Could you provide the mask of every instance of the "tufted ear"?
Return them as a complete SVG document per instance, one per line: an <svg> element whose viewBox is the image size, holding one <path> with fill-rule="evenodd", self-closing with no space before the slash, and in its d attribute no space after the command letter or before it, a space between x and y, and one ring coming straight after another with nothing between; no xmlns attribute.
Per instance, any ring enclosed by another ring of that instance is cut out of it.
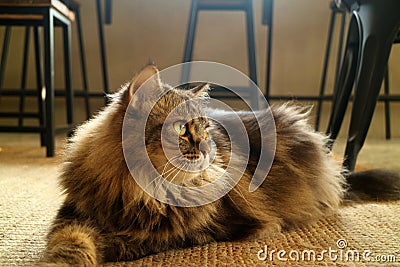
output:
<svg viewBox="0 0 400 267"><path fill-rule="evenodd" d="M139 99L144 100L151 96L154 96L162 91L162 83L159 75L159 71L155 65L148 65L142 69L132 80L129 86L129 100L134 107ZM137 90L143 86L143 89Z"/></svg>
<svg viewBox="0 0 400 267"><path fill-rule="evenodd" d="M208 83L203 83L189 90L193 93L194 97L207 97L209 96L208 92L210 88Z"/></svg>

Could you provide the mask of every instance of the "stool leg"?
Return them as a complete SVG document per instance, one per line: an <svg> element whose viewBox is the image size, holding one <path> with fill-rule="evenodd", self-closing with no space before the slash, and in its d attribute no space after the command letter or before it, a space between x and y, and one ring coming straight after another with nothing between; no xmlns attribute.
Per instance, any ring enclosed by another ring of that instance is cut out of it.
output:
<svg viewBox="0 0 400 267"><path fill-rule="evenodd" d="M267 45L266 66L265 94L266 99L269 100L270 92L270 80L271 66L272 44L273 22L273 0L264 0L263 3L263 23L267 25L268 25Z"/></svg>
<svg viewBox="0 0 400 267"><path fill-rule="evenodd" d="M77 29L79 45L80 55L81 67L82 75L82 79L84 95L86 118L89 119L90 115L90 105L88 89L87 75L86 68L85 54L82 29L81 21L80 10L78 7L75 11Z"/></svg>
<svg viewBox="0 0 400 267"><path fill-rule="evenodd" d="M20 86L22 91L20 96L19 109L20 115L18 121L18 125L21 127L23 124L23 117L22 113L24 112L25 101L26 81L28 63L29 49L30 29L30 27L25 27L24 46L23 60L22 71L21 82L21 86Z"/></svg>
<svg viewBox="0 0 400 267"><path fill-rule="evenodd" d="M186 37L185 47L183 59L183 62L190 62L192 59L195 36L195 35L197 23L198 9L198 0L192 0L191 3L191 7L189 17L189 22ZM190 75L190 69L188 65L185 65L182 70L182 72L181 79L182 83L186 83L189 79Z"/></svg>
<svg viewBox="0 0 400 267"><path fill-rule="evenodd" d="M356 14L359 18L360 23L359 25L362 32L362 39L359 63L360 69L358 73L355 85L355 91L351 118L344 164L350 171L354 170L355 165L358 154L364 143L374 111L378 97L393 41L398 29L399 22L397 11L400 5L395 8L384 8L380 5L374 2L375 6L365 6L361 5L359 10Z"/></svg>
<svg viewBox="0 0 400 267"><path fill-rule="evenodd" d="M35 57L36 73L37 95L38 105L39 121L39 125L43 127L44 125L45 127L45 113L44 100L42 97L42 90L44 90L43 85L43 69L41 60L42 60L41 50L41 46L39 30L38 26L34 26L34 43ZM41 131L40 134L40 138L41 146L45 146L45 135L43 131Z"/></svg>
<svg viewBox="0 0 400 267"><path fill-rule="evenodd" d="M257 70L256 53L255 38L253 20L253 8L252 1L247 1L246 14L246 25L247 41L248 55L249 73L250 79L258 86ZM253 109L258 109L259 99L258 91L250 95L253 97L251 98L252 106Z"/></svg>
<svg viewBox="0 0 400 267"><path fill-rule="evenodd" d="M54 140L55 136L54 117L54 51L54 21L53 12L50 8L44 15L44 20L43 24L44 32L44 46L45 78L46 95L45 100L45 133L46 153L47 157L53 157L54 155L55 144Z"/></svg>
<svg viewBox="0 0 400 267"><path fill-rule="evenodd" d="M4 32L3 48L0 63L0 95L1 93L1 88L3 87L4 77L6 66L7 59L8 55L9 42L10 40L11 28L10 26L6 26L5 33Z"/></svg>
<svg viewBox="0 0 400 267"><path fill-rule="evenodd" d="M389 93L389 67L387 64L384 78L384 95L385 99L384 103L385 107L385 127L386 139L389 140L391 139L391 133L390 114L390 100L388 99Z"/></svg>
<svg viewBox="0 0 400 267"><path fill-rule="evenodd" d="M334 89L331 114L329 120L327 133L330 137L331 141L329 144L330 149L332 147L333 143L337 137L342 124L355 79L358 62L359 50L360 36L357 19L353 16L352 17L349 27L348 35L346 44L346 48L337 83Z"/></svg>
<svg viewBox="0 0 400 267"><path fill-rule="evenodd" d="M319 130L319 126L322 109L323 98L325 94L326 78L329 62L330 53L331 49L332 39L335 23L336 13L335 8L331 6L332 11L331 14L328 32L327 46L326 47L324 63L321 80L320 89L318 98L316 115L315 130L317 131Z"/></svg>
<svg viewBox="0 0 400 267"><path fill-rule="evenodd" d="M104 89L104 93L107 94L109 93L107 64L106 59L106 52L104 36L103 20L102 15L102 11L101 0L96 0L97 17L98 21L99 40L100 46L101 60L102 66L102 70ZM109 98L105 97L105 101L107 105L108 99Z"/></svg>
<svg viewBox="0 0 400 267"><path fill-rule="evenodd" d="M70 53L71 45L71 36L70 25L66 25L68 26L63 26L63 32L64 54L65 81L66 91L66 96L67 118L67 122L70 127L73 125L73 93L71 81L71 51Z"/></svg>
<svg viewBox="0 0 400 267"><path fill-rule="evenodd" d="M347 14L345 11L339 11L342 15L341 27L340 30L338 44L338 54L336 64L335 74L334 81L334 88L338 88L337 87L338 78L342 61L343 46L344 44L345 30Z"/></svg>

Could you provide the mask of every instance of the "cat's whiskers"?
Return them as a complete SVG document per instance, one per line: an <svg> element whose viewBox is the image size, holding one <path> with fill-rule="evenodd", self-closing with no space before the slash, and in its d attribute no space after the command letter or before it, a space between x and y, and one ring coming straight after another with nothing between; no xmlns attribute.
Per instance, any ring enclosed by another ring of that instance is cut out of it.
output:
<svg viewBox="0 0 400 267"><path fill-rule="evenodd" d="M181 173L181 169L177 169L177 172L176 173L169 182L170 182L170 186L171 185L177 176L177 175ZM181 167L184 169L185 168L188 166L188 163L184 162Z"/></svg>
<svg viewBox="0 0 400 267"><path fill-rule="evenodd" d="M164 167L163 172L163 173L158 175L157 177L152 180L153 181L163 175L170 173L175 169L173 168L169 169L168 171L164 171L166 166L169 164L172 164L173 161L179 159L180 154L176 156L172 157L164 164L159 167ZM122 213L123 213L126 208L131 206L134 203L136 203L136 199L134 199L125 205L124 205L125 207L121 209L117 212L115 213L116 215ZM135 219L131 222L131 226L136 221L140 214L143 210L145 206L146 205L143 205L136 214L136 215Z"/></svg>
<svg viewBox="0 0 400 267"><path fill-rule="evenodd" d="M180 158L180 155L175 155L177 156L174 156L169 159L168 159L166 163L158 167L158 168L162 168L163 166L163 172L162 170L161 175L163 175L165 170L168 165L169 164L173 165L172 162Z"/></svg>
<svg viewBox="0 0 400 267"><path fill-rule="evenodd" d="M176 173L174 177L169 182L169 184L171 184L173 180L176 176L176 175L180 173L180 169L184 167L185 163L186 162L182 162L177 166L175 166L167 171L168 172L163 173L154 179L159 179L157 178L162 177L165 179L161 181L162 182L158 184L158 188L155 188L155 191L160 190L161 186L163 186L165 182L166 181L167 181L170 176L170 175L174 173L173 171L176 171ZM167 176L164 176L165 175Z"/></svg>
<svg viewBox="0 0 400 267"><path fill-rule="evenodd" d="M162 175L167 175L164 180L160 181L162 182L158 184L158 188L155 188L155 192L160 189L163 184L172 173L172 172L176 169L172 168L170 169L156 177L153 181L158 178L164 176ZM146 206L147 205L143 205L135 215L135 217L131 222L129 227L132 227L134 224L139 218L139 216ZM179 155L172 158L165 164L163 165L166 165L170 163L174 160L179 159ZM151 216L152 218L153 214L152 212L149 213L150 219L151 222ZM129 205L135 202L133 199ZM119 211L123 213L123 209ZM148 210L150 211L152 210Z"/></svg>

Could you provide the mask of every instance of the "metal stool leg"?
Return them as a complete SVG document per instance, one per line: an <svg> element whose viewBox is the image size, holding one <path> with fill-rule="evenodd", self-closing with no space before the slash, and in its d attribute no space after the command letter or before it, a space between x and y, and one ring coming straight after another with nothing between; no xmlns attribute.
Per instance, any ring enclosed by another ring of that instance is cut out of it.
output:
<svg viewBox="0 0 400 267"><path fill-rule="evenodd" d="M390 100L388 99L389 93L389 66L387 65L384 77L384 93L385 101L384 99L385 113L385 128L386 138L387 140L391 139L391 133L390 114Z"/></svg>
<svg viewBox="0 0 400 267"><path fill-rule="evenodd" d="M270 92L270 76L272 48L272 44L273 22L273 0L264 0L263 3L263 24L268 26L267 45L266 66L266 70L265 91L265 96L267 100L269 100Z"/></svg>
<svg viewBox="0 0 400 267"><path fill-rule="evenodd" d="M55 135L54 118L54 72L53 74L54 66L54 22L53 11L49 10L44 17L44 44L45 50L44 48L45 56L44 54L45 70L44 72L45 76L45 117L45 133L46 153L47 157L54 157L55 144L54 139Z"/></svg>
<svg viewBox="0 0 400 267"><path fill-rule="evenodd" d="M103 78L104 90L105 94L109 94L109 87L107 66L106 57L106 52L104 36L103 20L102 11L101 0L96 0L97 17L98 21L99 40L100 44L101 61L102 65L102 72ZM108 98L105 97L105 101L107 104Z"/></svg>
<svg viewBox="0 0 400 267"><path fill-rule="evenodd" d="M42 127L46 126L45 125L45 112L44 100L42 96L42 94L44 90L43 83L44 85L43 78L42 56L41 49L41 41L38 26L34 26L34 41L35 57L36 73L37 95L38 105L39 121L39 125ZM45 146L46 142L45 141L45 135L43 131L41 131L40 134L40 138L41 146Z"/></svg>
<svg viewBox="0 0 400 267"><path fill-rule="evenodd" d="M24 112L25 102L26 81L27 75L28 60L29 52L29 47L30 31L30 27L25 27L24 45L23 62L22 68L21 85L21 91L19 106L19 113L20 113L18 121L18 125L21 126L23 125L23 117L22 113Z"/></svg>
<svg viewBox="0 0 400 267"><path fill-rule="evenodd" d="M77 29L79 45L80 54L80 58L82 75L82 80L84 95L86 118L89 119L90 115L90 105L88 89L87 73L86 68L85 54L84 47L82 28L81 21L80 10L78 7L75 11Z"/></svg>
<svg viewBox="0 0 400 267"><path fill-rule="evenodd" d="M322 74L320 89L317 105L316 117L315 128L318 132L319 128L319 124L322 110L322 107L323 97L325 93L326 79L329 62L330 53L331 49L332 39L337 11L335 3L331 2L330 6L332 10L330 20L328 32L327 44L325 54L324 64Z"/></svg>
<svg viewBox="0 0 400 267"><path fill-rule="evenodd" d="M252 1L246 1L248 2L246 8L246 24L247 42L248 54L249 74L250 78L257 86L258 84L257 70L256 53L255 38L253 20L253 8ZM252 104L252 108L257 109L258 109L258 103L259 101L258 96L258 92L254 93L256 94L251 94L252 98L251 99Z"/></svg>
<svg viewBox="0 0 400 267"><path fill-rule="evenodd" d="M186 36L185 49L184 51L183 62L190 62L192 59L195 36L195 35L197 23L198 11L198 0L192 0L191 3L191 7L189 17L189 23ZM182 70L182 74L181 78L182 82L185 82L189 80L190 70L189 66L184 66Z"/></svg>
<svg viewBox="0 0 400 267"><path fill-rule="evenodd" d="M328 68L331 49L332 40L335 24L337 14L342 14L341 26L340 31L338 43L338 52L336 65L335 78L335 83L334 88L338 87L337 86L337 82L338 76L340 70L340 66L342 58L343 42L344 34L346 19L346 13L342 10L338 9L335 3L331 1L330 7L332 11L328 31L327 45L326 49L323 70L321 80L320 89L318 97L317 106L315 126L315 130L318 131L320 123L323 102L325 94L326 83L326 79Z"/></svg>
<svg viewBox="0 0 400 267"><path fill-rule="evenodd" d="M8 53L9 44L11 31L11 27L10 26L6 26L5 33L4 32L3 48L0 63L0 96L1 94L1 90L3 86L4 78Z"/></svg>
<svg viewBox="0 0 400 267"><path fill-rule="evenodd" d="M73 93L71 81L71 47L71 34L70 25L65 25L67 26L63 26L63 32L64 54L65 82L66 98L67 118L67 122L70 127L72 126L74 120L73 119Z"/></svg>

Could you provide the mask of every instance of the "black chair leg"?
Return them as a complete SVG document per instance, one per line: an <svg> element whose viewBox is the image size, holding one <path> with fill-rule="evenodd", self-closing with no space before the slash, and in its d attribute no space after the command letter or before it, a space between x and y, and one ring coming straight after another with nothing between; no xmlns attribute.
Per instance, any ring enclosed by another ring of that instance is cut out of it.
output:
<svg viewBox="0 0 400 267"><path fill-rule="evenodd" d="M365 6L361 5L359 11L352 16L358 17L359 25L358 25L361 32L361 46L359 64L360 68L357 75L351 119L344 164L350 171L354 170L355 165L358 154L364 143L372 118L378 97L393 41L399 25L398 13L396 8L389 9L383 8L381 3L377 2L371 2L371 6Z"/></svg>
<svg viewBox="0 0 400 267"><path fill-rule="evenodd" d="M76 23L77 27L78 39L79 43L80 57L82 76L82 80L84 95L86 118L89 119L90 115L90 105L88 89L87 73L86 69L85 52L84 48L83 35L81 21L80 10L78 7L75 11Z"/></svg>
<svg viewBox="0 0 400 267"><path fill-rule="evenodd" d="M250 78L257 86L258 84L257 70L256 53L255 38L253 20L253 8L252 1L248 1L246 8L246 24L247 42L248 54L249 74ZM252 108L254 109L258 109L259 105L259 97L258 92L254 92L256 93L251 93L251 98Z"/></svg>
<svg viewBox="0 0 400 267"><path fill-rule="evenodd" d="M104 36L103 20L102 11L101 0L96 0L97 17L98 21L99 40L100 46L101 60L102 68L102 72L104 88L104 93L107 94L109 93L109 87L107 66L106 57L106 52ZM107 96L106 98L105 96L105 103L107 104L108 100Z"/></svg>
<svg viewBox="0 0 400 267"><path fill-rule="evenodd" d="M185 47L183 59L183 62L190 62L192 59L195 36L198 14L198 0L192 0L191 3L191 7L189 17L189 22L186 37ZM186 83L189 79L190 73L190 67L189 65L185 65L182 70L181 79L182 83Z"/></svg>
<svg viewBox="0 0 400 267"><path fill-rule="evenodd" d="M6 26L4 35L3 44L3 48L0 63L0 96L1 94L1 90L3 87L4 78L6 66L9 45L11 32L11 28L10 26Z"/></svg>
<svg viewBox="0 0 400 267"><path fill-rule="evenodd" d="M18 121L18 125L21 126L23 125L23 117L22 113L24 112L25 102L26 83L27 73L28 62L29 50L30 30L30 27L25 27L24 46L23 60L22 69L21 84L20 89L21 87L21 92L19 104L19 113L20 113Z"/></svg>
<svg viewBox="0 0 400 267"><path fill-rule="evenodd" d="M53 74L54 66L54 20L53 13L50 9L44 16L43 28L44 30L44 52L45 72L44 70L45 78L45 115L45 133L46 153L47 157L54 157L55 143L54 138L55 138L54 115L54 72Z"/></svg>
<svg viewBox="0 0 400 267"><path fill-rule="evenodd" d="M36 73L37 95L38 106L39 120L39 125L42 127L46 126L45 125L45 112L44 100L42 95L44 91L43 84L44 84L43 79L42 55L41 50L41 44L39 30L38 26L34 26L34 43L35 57ZM41 146L45 146L46 142L45 141L45 134L42 130L40 133L40 140Z"/></svg>
<svg viewBox="0 0 400 267"><path fill-rule="evenodd" d="M329 120L327 133L330 137L331 141L329 145L331 148L339 133L343 120L352 90L356 75L359 51L360 39L360 35L357 20L353 15L349 27L348 38L347 36L346 48L342 64L336 86L334 89L331 114Z"/></svg>
<svg viewBox="0 0 400 267"><path fill-rule="evenodd" d="M386 138L387 140L391 139L391 133L390 114L390 100L388 99L389 95L389 66L387 65L384 77L384 96L385 98L384 102L385 112L385 128Z"/></svg>

